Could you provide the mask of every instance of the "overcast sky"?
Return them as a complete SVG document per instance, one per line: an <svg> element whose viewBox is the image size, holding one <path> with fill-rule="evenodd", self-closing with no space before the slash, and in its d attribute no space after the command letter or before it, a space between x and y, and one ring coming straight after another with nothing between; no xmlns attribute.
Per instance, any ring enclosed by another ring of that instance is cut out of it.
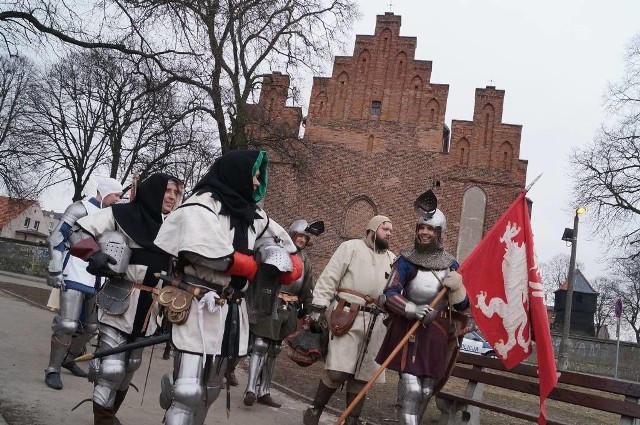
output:
<svg viewBox="0 0 640 425"><path fill-rule="evenodd" d="M528 160L527 182L544 173L528 194L534 203L532 222L539 261L546 261L558 254L570 254L570 249L560 238L565 227L572 227L575 206L569 203L570 186L568 156L572 149L591 143L597 128L606 117L602 101L607 82L618 79L623 74L623 55L625 47L633 35L640 31L640 0L613 0L605 2L572 0L527 2L514 0L394 0L391 8L389 0L359 1L362 14L345 53L351 54L356 34L373 34L376 15L391 11L402 16L401 36L416 36L418 40L416 58L433 62L432 82L450 85L446 117L449 126L452 119L472 120L475 88L491 85L506 91L503 122L523 125L520 159ZM596 263L601 256L587 212L581 222L577 253L578 260L585 264L584 274L590 281L605 273L606 265ZM72 195L56 193L41 197L42 206L47 209L64 210ZM308 98L310 86L303 97Z"/></svg>
<svg viewBox="0 0 640 425"><path fill-rule="evenodd" d="M376 15L389 11L402 16L401 36L417 36L416 59L433 61L432 83L450 84L446 121L450 125L452 119L472 120L475 88L491 85L506 91L502 122L523 125L520 158L528 161L527 184L542 172L543 175L527 194L534 203L532 221L536 250L540 261L546 261L558 254L570 254L570 248L561 239L564 227L572 227L575 207L569 202L571 185L568 157L571 150L591 143L595 132L606 117L602 99L608 81L614 81L622 75L624 49L634 34L640 32L640 0L615 0L604 2L571 0L555 1L545 0L530 2L511 0L394 0L390 9L389 0L360 1L362 16L355 28L357 34L373 34ZM606 273L607 265L597 263L601 255L588 213L581 218L576 257L585 265L583 272L589 281ZM349 47L352 54L353 42Z"/></svg>

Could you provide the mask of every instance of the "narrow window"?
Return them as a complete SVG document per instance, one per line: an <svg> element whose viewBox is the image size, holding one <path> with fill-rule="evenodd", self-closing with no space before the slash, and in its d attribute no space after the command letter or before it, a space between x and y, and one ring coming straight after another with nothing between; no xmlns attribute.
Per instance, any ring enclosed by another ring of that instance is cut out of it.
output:
<svg viewBox="0 0 640 425"><path fill-rule="evenodd" d="M373 101L371 105L371 115L378 116L380 116L381 112L381 102L379 101Z"/></svg>
<svg viewBox="0 0 640 425"><path fill-rule="evenodd" d="M37 221L37 219L34 223L34 229L37 230L39 229L40 221Z"/></svg>
<svg viewBox="0 0 640 425"><path fill-rule="evenodd" d="M27 228L30 226L30 219L31 218L27 217L24 222L24 227Z"/></svg>

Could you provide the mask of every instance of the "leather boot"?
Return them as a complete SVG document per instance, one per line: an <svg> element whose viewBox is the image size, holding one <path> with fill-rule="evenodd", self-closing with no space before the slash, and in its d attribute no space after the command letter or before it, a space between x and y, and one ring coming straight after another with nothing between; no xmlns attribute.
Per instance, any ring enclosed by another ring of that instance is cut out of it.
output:
<svg viewBox="0 0 640 425"><path fill-rule="evenodd" d="M282 404L273 399L269 393L264 395L257 398L258 403L272 407L277 408L281 408Z"/></svg>
<svg viewBox="0 0 640 425"><path fill-rule="evenodd" d="M327 386L320 380L317 391L311 406L308 407L303 413L303 425L318 425L320 417L326 405L336 390L338 388L331 388Z"/></svg>
<svg viewBox="0 0 640 425"><path fill-rule="evenodd" d="M48 387L54 389L59 390L63 388L63 385L60 377L60 373L54 372L50 372L45 374L45 382Z"/></svg>
<svg viewBox="0 0 640 425"><path fill-rule="evenodd" d="M100 405L93 401L94 425L115 425L115 414L112 407L104 407Z"/></svg>
<svg viewBox="0 0 640 425"><path fill-rule="evenodd" d="M366 396L363 396L352 410L350 413L349 417L353 416L356 420L353 424L358 424L358 419L362 412ZM353 401L354 401L358 394L354 393L346 392L346 407L350 406ZM348 424L348 417L344 424Z"/></svg>

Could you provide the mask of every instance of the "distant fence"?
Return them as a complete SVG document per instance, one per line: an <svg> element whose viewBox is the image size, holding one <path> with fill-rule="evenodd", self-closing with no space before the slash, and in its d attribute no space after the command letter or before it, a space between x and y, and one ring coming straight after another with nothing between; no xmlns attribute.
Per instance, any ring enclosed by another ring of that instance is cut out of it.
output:
<svg viewBox="0 0 640 425"><path fill-rule="evenodd" d="M0 238L0 270L40 277L46 277L49 258L47 245L5 238Z"/></svg>

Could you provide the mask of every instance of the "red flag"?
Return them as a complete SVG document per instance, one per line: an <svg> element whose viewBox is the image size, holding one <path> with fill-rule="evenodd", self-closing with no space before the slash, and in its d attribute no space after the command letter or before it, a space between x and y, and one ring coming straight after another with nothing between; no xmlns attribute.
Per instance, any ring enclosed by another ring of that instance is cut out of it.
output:
<svg viewBox="0 0 640 425"><path fill-rule="evenodd" d="M546 424L545 399L557 383L558 376L555 363L544 297L543 287L534 252L533 238L525 194L527 192L522 192L471 253L458 270L461 275L471 303L473 317L478 327L499 356L507 368L512 368L528 357L532 351L532 340L536 341L540 395L540 407L539 424Z"/></svg>

